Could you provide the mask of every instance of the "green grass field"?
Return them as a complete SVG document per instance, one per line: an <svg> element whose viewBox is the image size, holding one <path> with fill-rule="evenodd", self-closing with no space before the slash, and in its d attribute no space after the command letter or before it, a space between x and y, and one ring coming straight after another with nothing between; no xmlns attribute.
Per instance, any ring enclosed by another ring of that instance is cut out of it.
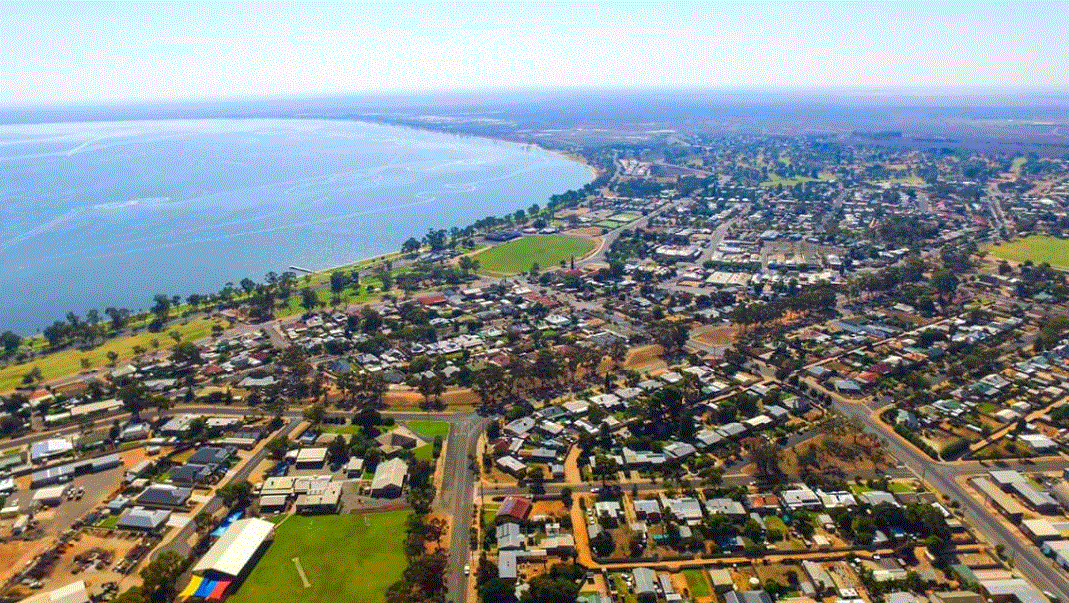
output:
<svg viewBox="0 0 1069 603"><path fill-rule="evenodd" d="M892 493L904 493L913 492L914 490L911 486L905 483L901 482L891 482L889 486L889 491Z"/></svg>
<svg viewBox="0 0 1069 603"><path fill-rule="evenodd" d="M433 444L425 444L416 448L412 451L415 459L423 461L433 461Z"/></svg>
<svg viewBox="0 0 1069 603"><path fill-rule="evenodd" d="M773 515L764 518L764 522L766 527L770 529L776 529L785 534L787 533L787 527L783 520L778 517Z"/></svg>
<svg viewBox="0 0 1069 603"><path fill-rule="evenodd" d="M694 569L688 569L683 572L686 577L689 590L692 597L706 597L711 594L708 583L706 580L705 573L702 569L692 568Z"/></svg>
<svg viewBox="0 0 1069 603"><path fill-rule="evenodd" d="M436 436L441 436L444 442L449 433L449 423L445 421L406 421L407 426L428 441L433 441Z"/></svg>
<svg viewBox="0 0 1069 603"><path fill-rule="evenodd" d="M1042 235L1034 235L1028 237L1000 244L986 249L986 253L996 257L1019 262L1030 260L1037 264L1045 262L1057 267L1069 268L1069 240Z"/></svg>
<svg viewBox="0 0 1069 603"><path fill-rule="evenodd" d="M273 542L236 594L230 598L231 603L259 603L266 597L274 600L298 603L318 603L360 601L383 601L387 587L399 579L406 565L402 542L409 510L374 513L315 516L292 516L278 527ZM304 588L294 564L293 558L298 558L311 585Z"/></svg>
<svg viewBox="0 0 1069 603"><path fill-rule="evenodd" d="M566 261L573 257L579 259L595 248L594 241L584 238L561 235L542 235L520 238L486 250L474 256L480 263L480 271L495 274L515 274L529 270L534 262L543 270L557 267L562 260Z"/></svg>
<svg viewBox="0 0 1069 603"><path fill-rule="evenodd" d="M174 346L176 342L168 335L172 331L178 331L182 337L182 341L195 341L211 335L211 327L216 321L200 317L183 324L169 325L165 332L153 333L145 331L138 334L111 339L91 350L68 349L39 357L26 363L9 365L0 369L0 392L7 392L23 386L22 377L35 366L39 367L44 381L78 373L83 370L81 359L86 358L92 368L106 366L109 361L107 355L108 351L115 351L118 355L117 364L121 364L134 356L134 346L141 346L150 354L157 350L152 345L152 340L156 340L160 349L167 349Z"/></svg>

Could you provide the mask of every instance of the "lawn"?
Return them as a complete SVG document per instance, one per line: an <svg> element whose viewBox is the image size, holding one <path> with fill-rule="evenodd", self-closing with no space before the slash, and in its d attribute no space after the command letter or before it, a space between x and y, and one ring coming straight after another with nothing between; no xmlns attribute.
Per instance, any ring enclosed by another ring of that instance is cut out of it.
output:
<svg viewBox="0 0 1069 603"><path fill-rule="evenodd" d="M119 515L109 515L104 518L98 522L97 526L103 528L109 529L115 527L120 517Z"/></svg>
<svg viewBox="0 0 1069 603"><path fill-rule="evenodd" d="M764 187L770 187L778 185L789 186L811 182L815 182L829 180L833 179L832 174L824 172L820 173L818 178L800 175L789 178L782 178L777 174L770 172L767 177L768 179L760 184Z"/></svg>
<svg viewBox="0 0 1069 603"><path fill-rule="evenodd" d="M386 589L400 578L406 565L402 542L409 510L376 513L291 517L278 527L273 542L236 594L229 599L233 603L259 603L266 595L273 600L301 603L320 603L350 601L384 601ZM304 588L295 566L293 558L298 558L311 586Z"/></svg>
<svg viewBox="0 0 1069 603"><path fill-rule="evenodd" d="M134 357L134 347L139 346L143 348L150 354L159 349L167 349L175 345L175 340L169 335L173 331L179 331L182 341L195 341L210 336L212 327L217 321L204 318L198 318L182 324L168 325L165 332L155 333L144 331L138 334L114 338L106 341L94 349L86 351L73 348L41 356L26 363L6 366L0 369L0 392L7 392L23 385L23 376L35 366L39 367L44 381L79 373L82 369L81 359L86 358L92 368L106 366L109 361L107 355L108 351L114 351L118 354L117 365ZM158 346L151 345L154 339Z"/></svg>
<svg viewBox="0 0 1069 603"><path fill-rule="evenodd" d="M1034 235L987 248L986 253L996 257L1021 262L1030 260L1037 264L1046 262L1058 267L1069 268L1069 240L1043 235Z"/></svg>
<svg viewBox="0 0 1069 603"><path fill-rule="evenodd" d="M407 426L412 430L428 441L433 441L436 436L440 436L444 442L449 433L449 423L445 421L407 421Z"/></svg>
<svg viewBox="0 0 1069 603"><path fill-rule="evenodd" d="M412 450L415 460L422 460L431 461L433 457L433 444L425 444Z"/></svg>
<svg viewBox="0 0 1069 603"><path fill-rule="evenodd" d="M333 424L325 424L320 427L321 431L324 433L348 435L352 434L361 433L363 429L361 425L347 424L343 425Z"/></svg>
<svg viewBox="0 0 1069 603"><path fill-rule="evenodd" d="M909 484L902 482L891 482L889 485L889 491L892 493L909 493L915 491Z"/></svg>
<svg viewBox="0 0 1069 603"><path fill-rule="evenodd" d="M534 262L543 270L557 267L562 260L567 261L573 258L579 259L594 249L595 243L589 239L564 235L540 235L520 238L491 248L474 255L480 264L480 271L496 274L515 274L529 270Z"/></svg>
<svg viewBox="0 0 1069 603"><path fill-rule="evenodd" d="M485 505L482 510L482 523L484 527L490 527L494 526L496 518L496 514L499 508L499 505Z"/></svg>
<svg viewBox="0 0 1069 603"><path fill-rule="evenodd" d="M773 515L765 518L764 519L765 526L770 529L776 529L786 536L787 532L787 527L783 520L779 517Z"/></svg>
<svg viewBox="0 0 1069 603"><path fill-rule="evenodd" d="M706 597L711 595L708 583L706 580L705 573L702 569L693 568L688 569L683 572L686 577L689 591L692 597Z"/></svg>

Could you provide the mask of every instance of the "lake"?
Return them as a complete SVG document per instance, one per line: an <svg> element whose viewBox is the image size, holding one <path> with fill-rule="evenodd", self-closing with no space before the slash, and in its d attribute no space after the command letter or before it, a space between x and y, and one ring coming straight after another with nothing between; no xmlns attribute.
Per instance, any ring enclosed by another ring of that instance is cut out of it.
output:
<svg viewBox="0 0 1069 603"><path fill-rule="evenodd" d="M421 237L430 228L462 227L489 215L503 215L535 203L544 206L550 195L582 186L592 178L588 169L559 155L530 146L351 121L288 119L208 119L187 120L0 125L0 328L30 335L72 310L82 315L90 308L127 307L135 311L152 306L151 296L212 292L246 277L262 281L264 273L286 271L290 265L319 270L395 250L410 236Z"/></svg>

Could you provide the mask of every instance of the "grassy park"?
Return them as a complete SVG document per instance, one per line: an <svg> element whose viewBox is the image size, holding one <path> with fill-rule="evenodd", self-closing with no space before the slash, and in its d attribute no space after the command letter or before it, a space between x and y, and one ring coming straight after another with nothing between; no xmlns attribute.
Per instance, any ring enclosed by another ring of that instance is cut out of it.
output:
<svg viewBox="0 0 1069 603"><path fill-rule="evenodd" d="M43 379L48 380L78 373L83 370L82 359L87 359L91 369L109 365L108 352L114 351L118 355L115 363L121 363L134 357L134 347L141 347L151 354L158 349L167 349L174 346L176 342L169 334L176 330L181 336L181 341L195 341L211 335L212 325L218 321L205 318L197 318L181 324L169 325L165 332L155 333L145 331L132 335L111 339L88 351L72 348L41 356L22 364L13 364L0 368L0 392L7 392L23 386L23 376L35 366L39 368ZM152 345L154 339L159 347Z"/></svg>
<svg viewBox="0 0 1069 603"><path fill-rule="evenodd" d="M399 579L406 565L402 542L409 510L400 510L375 513L311 516L292 516L278 526L273 542L235 595L228 599L233 603L259 603L268 592L272 600L300 603L321 603L349 601L382 601L388 587ZM296 569L295 558L299 561L310 584L305 588Z"/></svg>
<svg viewBox="0 0 1069 603"><path fill-rule="evenodd" d="M1035 235L1007 242L987 248L986 252L990 255L1000 258L1020 262L1030 260L1036 264L1046 262L1056 267L1069 268L1069 240L1043 235Z"/></svg>
<svg viewBox="0 0 1069 603"><path fill-rule="evenodd" d="M579 259L594 249L596 242L585 238L562 235L540 235L520 238L478 253L475 257L480 263L480 271L501 275L515 274L529 270L534 262L542 269L557 267L562 260L567 261L572 257Z"/></svg>

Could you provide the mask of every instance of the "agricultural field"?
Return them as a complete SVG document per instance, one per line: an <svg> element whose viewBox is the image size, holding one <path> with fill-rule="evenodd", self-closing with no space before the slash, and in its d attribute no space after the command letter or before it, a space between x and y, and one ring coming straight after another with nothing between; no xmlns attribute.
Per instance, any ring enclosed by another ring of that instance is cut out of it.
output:
<svg viewBox="0 0 1069 603"><path fill-rule="evenodd" d="M238 591L229 600L233 603L259 603L266 593L271 593L271 599L299 603L321 603L351 601L379 601L384 599L387 588L399 579L406 565L402 542L409 510L399 510L376 513L312 516L291 516L278 526L273 542ZM297 570L295 559L300 563L310 585L305 587Z"/></svg>
<svg viewBox="0 0 1069 603"><path fill-rule="evenodd" d="M1069 268L1069 239L1064 239L1043 235L1034 235L987 248L986 251L989 255L1013 261L1022 262L1029 260L1036 264L1046 262L1056 267Z"/></svg>
<svg viewBox="0 0 1069 603"><path fill-rule="evenodd" d="M483 251L473 256L480 262L480 272L501 275L515 274L529 270L533 263L537 263L541 270L557 267L562 260L566 261L573 257L579 259L594 249L596 243L585 238L562 235L542 235L521 238Z"/></svg>

